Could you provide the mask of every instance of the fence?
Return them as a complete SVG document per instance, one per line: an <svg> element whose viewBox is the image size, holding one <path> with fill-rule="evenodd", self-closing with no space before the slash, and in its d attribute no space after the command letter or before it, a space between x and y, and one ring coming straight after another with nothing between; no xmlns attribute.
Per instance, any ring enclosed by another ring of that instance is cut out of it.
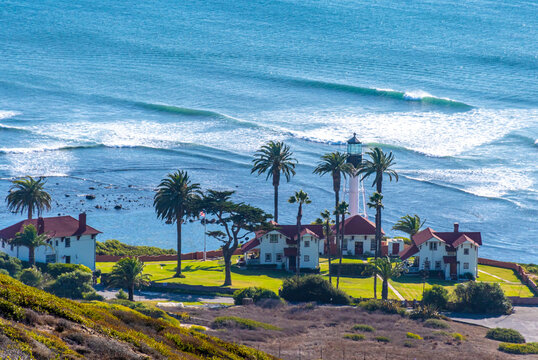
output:
<svg viewBox="0 0 538 360"><path fill-rule="evenodd" d="M511 269L515 271L519 276L522 282L530 287L532 291L536 294L538 294L538 286L536 285L525 271L523 267L515 263L507 262L500 261L482 258L478 258L478 264L487 265L505 268ZM538 299L536 299L536 304L538 304Z"/></svg>
<svg viewBox="0 0 538 360"><path fill-rule="evenodd" d="M170 254L172 255L164 255L148 256L150 255L135 256L144 262L159 261L174 261L177 259L177 255ZM116 262L121 259L128 256L104 255L96 255L96 262ZM199 260L203 259L203 252L193 252L191 253L184 253L180 256L182 260ZM206 258L217 258L222 257L222 250L216 250L214 251L206 251ZM234 255L240 255L242 254L240 249L237 249L234 253Z"/></svg>

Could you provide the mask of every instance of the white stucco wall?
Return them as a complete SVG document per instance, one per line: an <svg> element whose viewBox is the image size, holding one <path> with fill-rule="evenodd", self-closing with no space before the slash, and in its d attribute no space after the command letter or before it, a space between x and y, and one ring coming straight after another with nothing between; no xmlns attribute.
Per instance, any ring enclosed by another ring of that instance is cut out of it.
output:
<svg viewBox="0 0 538 360"><path fill-rule="evenodd" d="M468 242L466 242L458 246L456 250L458 263L458 275L462 275L468 272L472 274L476 278L478 273L477 272L477 268L478 262L477 264L478 254L478 247ZM465 255L465 249L468 249L468 255ZM468 269L465 269L465 263L468 263Z"/></svg>
<svg viewBox="0 0 538 360"><path fill-rule="evenodd" d="M287 259L284 255L284 248L295 246L291 245L286 244L286 237L277 231L274 230L260 237L260 244L258 247L260 251L260 264L276 264L277 268L280 269L287 266ZM313 269L319 266L319 241L317 238L310 235L306 235L301 238L301 259L300 264L301 268L311 268ZM271 243L271 235L278 235L278 242ZM305 241L309 241L309 247L305 246ZM278 254L281 254L281 259L277 260ZM306 255L308 257L308 261L304 260Z"/></svg>
<svg viewBox="0 0 538 360"><path fill-rule="evenodd" d="M372 241L375 241L375 235L344 235L344 242L348 241L347 242L347 251L345 245L343 253L346 255L354 255L352 256L359 255L355 253L355 245L358 241L363 243L363 254L367 253L371 253L371 254L375 253L375 249L372 250L371 247Z"/></svg>
<svg viewBox="0 0 538 360"><path fill-rule="evenodd" d="M70 247L66 247L66 240L61 238L52 238L50 242L53 248L47 247L40 247L35 249L35 256L36 262L46 263L46 256L50 254L55 254L56 263L66 263L66 256L70 256L70 262L74 264L82 264L88 267L93 271L95 270L95 244L96 240L91 238L91 235L86 235L77 240L77 237L70 237ZM28 248L21 246L20 247L14 246L12 251L10 245L4 242L4 247L0 246L0 250L23 261L28 261L29 256L29 252Z"/></svg>

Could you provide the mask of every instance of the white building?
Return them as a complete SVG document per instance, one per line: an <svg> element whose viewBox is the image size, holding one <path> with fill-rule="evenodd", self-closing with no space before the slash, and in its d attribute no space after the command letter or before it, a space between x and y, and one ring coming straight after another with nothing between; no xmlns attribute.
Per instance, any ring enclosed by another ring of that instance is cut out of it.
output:
<svg viewBox="0 0 538 360"><path fill-rule="evenodd" d="M258 232L255 238L244 244L241 249L245 256L246 265L269 267L294 271L297 265L297 225L280 225L276 224L276 228L268 232ZM322 249L324 243L322 225L303 225L300 235L301 242L300 251L300 269L316 269L319 265L319 255Z"/></svg>
<svg viewBox="0 0 538 360"><path fill-rule="evenodd" d="M412 246L406 249L400 253L401 260L406 260L414 255L414 267L418 267L418 270L442 271L446 279L456 279L463 276L464 274L469 273L475 278L477 277L478 250L482 243L480 232L459 232L459 225L455 223L453 232L437 232L429 228L421 231L412 237Z"/></svg>
<svg viewBox="0 0 538 360"><path fill-rule="evenodd" d="M344 226L340 225L340 230L344 230L344 235L342 249L344 255L361 256L373 256L376 250L375 233L376 228L374 223L360 215L356 214L345 219ZM335 254L334 238L333 241L333 249L332 253ZM332 232L335 233L336 227L333 226ZM382 229L380 234L384 235L384 231Z"/></svg>
<svg viewBox="0 0 538 360"><path fill-rule="evenodd" d="M42 246L35 249L35 258L36 262L47 263L67 263L82 264L88 267L93 271L95 270L95 257L96 235L102 233L86 224L86 214L81 213L78 220L70 216L66 216L42 218L24 220L4 229L0 230L0 251L24 261L28 261L29 256L29 252L28 248L21 246L14 246L10 242L18 233L23 231L24 226L31 225L35 226L39 234L45 234L49 237L48 242L51 246L49 247Z"/></svg>

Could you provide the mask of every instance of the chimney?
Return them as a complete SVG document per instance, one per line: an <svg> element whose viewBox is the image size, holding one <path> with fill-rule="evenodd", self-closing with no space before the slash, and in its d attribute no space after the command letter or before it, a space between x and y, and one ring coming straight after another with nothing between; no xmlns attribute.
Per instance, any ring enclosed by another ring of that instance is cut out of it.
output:
<svg viewBox="0 0 538 360"><path fill-rule="evenodd" d="M457 233L459 232L459 223L454 223L454 232Z"/></svg>
<svg viewBox="0 0 538 360"><path fill-rule="evenodd" d="M38 234L43 234L44 232L44 228L45 226L43 217L39 217L37 220L37 230Z"/></svg>
<svg viewBox="0 0 538 360"><path fill-rule="evenodd" d="M82 232L86 231L86 213L80 213L79 216L79 227L78 232L80 233L84 233Z"/></svg>

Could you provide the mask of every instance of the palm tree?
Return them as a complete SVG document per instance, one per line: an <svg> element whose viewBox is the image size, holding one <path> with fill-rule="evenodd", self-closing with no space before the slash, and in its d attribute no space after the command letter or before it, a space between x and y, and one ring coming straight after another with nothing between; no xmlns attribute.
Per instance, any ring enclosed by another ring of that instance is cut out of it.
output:
<svg viewBox="0 0 538 360"><path fill-rule="evenodd" d="M50 210L51 206L51 197L49 193L44 190L44 185L46 184L46 180L42 177L38 178L37 180L30 176L27 176L22 178L12 181L12 185L6 198L6 202L8 203L8 208L10 211L24 213L27 209L28 213L28 219L32 219L33 213L36 209L39 217L44 210Z"/></svg>
<svg viewBox="0 0 538 360"><path fill-rule="evenodd" d="M412 241L412 237L417 233L418 233L426 221L427 220L421 221L419 216L415 214L414 216L406 215L400 218L392 228L394 230L401 231L410 235L408 239Z"/></svg>
<svg viewBox="0 0 538 360"><path fill-rule="evenodd" d="M374 276L376 277L379 275L382 279L382 291L381 296L383 300L387 300L388 296L388 280L399 277L403 273L405 269L403 262L391 262L388 256L381 258L376 259L371 263L374 267Z"/></svg>
<svg viewBox="0 0 538 360"><path fill-rule="evenodd" d="M182 234L182 225L186 217L192 216L195 211L197 201L201 193L199 183L192 183L187 172L179 170L169 174L162 180L157 189L157 192L154 197L154 207L158 218L165 220L168 223L176 223L177 233L177 265L175 277L184 277L181 273L181 256Z"/></svg>
<svg viewBox="0 0 538 360"><path fill-rule="evenodd" d="M149 274L143 274L144 270L145 264L135 257L128 257L120 260L114 265L109 278L110 279L109 286L127 287L128 291L128 297L129 301L134 301L134 288L149 283Z"/></svg>
<svg viewBox="0 0 538 360"><path fill-rule="evenodd" d="M367 204L369 208L375 208L376 210L375 222L376 226L376 243L375 258L377 260L380 246L380 241L377 241L377 228L381 229L381 211L384 207L382 203L383 195L375 191L370 198L370 202ZM374 298L377 298L377 276L374 276Z"/></svg>
<svg viewBox="0 0 538 360"><path fill-rule="evenodd" d="M343 258L343 244L345 233L345 215L350 213L348 212L349 204L345 202L340 202L342 203L339 203L335 210L335 215L338 216L336 217L341 216L342 225L342 229L340 238L339 251L339 265L337 275L337 281L336 288L339 288L339 281L341 273L341 270Z"/></svg>
<svg viewBox="0 0 538 360"><path fill-rule="evenodd" d="M347 175L352 176L354 175L355 170L352 164L347 163L347 154L339 152L331 152L333 153L328 153L322 156L320 161L312 173L322 176L330 173L333 180L333 190L335 194L335 210L340 201L339 198L339 193L341 186L342 177L346 178ZM339 239L339 217L336 215L336 239Z"/></svg>
<svg viewBox="0 0 538 360"><path fill-rule="evenodd" d="M23 231L16 234L14 238L11 243L15 246L23 246L29 248L29 262L31 266L35 266L35 248L43 246L53 247L46 241L50 238L45 234L38 234L37 230L35 226L30 224L23 227Z"/></svg>
<svg viewBox="0 0 538 360"><path fill-rule="evenodd" d="M323 231L326 241L326 247L328 256L329 270L329 281L332 285L331 255L331 238L333 234L330 226L334 224L334 220L331 220L332 216L329 210L325 209L321 214L321 218L316 219L315 223L319 225L323 225Z"/></svg>
<svg viewBox="0 0 538 360"><path fill-rule="evenodd" d="M297 253L296 270L296 274L299 275L300 273L300 258L301 254L300 251L301 247L300 242L301 226L302 212L302 208L304 204L310 204L311 201L307 193L302 190L300 190L288 199L288 202L291 204L298 203L297 224Z"/></svg>
<svg viewBox="0 0 538 360"><path fill-rule="evenodd" d="M364 160L357 172L358 175L362 175L362 180L372 175L376 175L371 186L376 186L376 191L382 199L382 188L383 176L388 175L390 182L394 178L397 182L399 178L397 172L392 167L394 164L394 156L391 151L389 154L384 153L379 147L375 147L373 150L366 153L371 159ZM381 206L376 206L376 228L375 235L376 247L375 258L379 257L379 252L381 241ZM374 296L376 296L376 291L377 281L375 276L374 281Z"/></svg>
<svg viewBox="0 0 538 360"><path fill-rule="evenodd" d="M280 182L281 172L285 177L288 183L295 174L295 167L298 161L294 158L289 146L281 142L270 141L259 149L254 155L253 166L251 170L251 174L257 172L259 176L263 173L267 173L266 180L271 176L274 189L274 221L278 223L278 189Z"/></svg>

